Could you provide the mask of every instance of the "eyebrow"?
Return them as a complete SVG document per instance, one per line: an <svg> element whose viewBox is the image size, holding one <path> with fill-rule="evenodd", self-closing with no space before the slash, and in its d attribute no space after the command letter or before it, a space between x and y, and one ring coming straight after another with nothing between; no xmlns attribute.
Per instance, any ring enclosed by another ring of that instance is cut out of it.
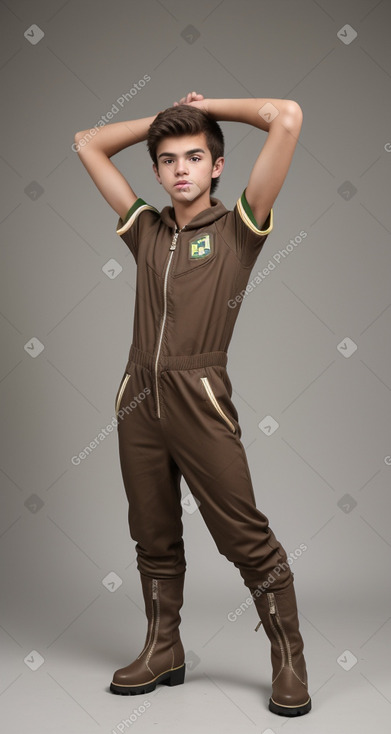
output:
<svg viewBox="0 0 391 734"><path fill-rule="evenodd" d="M185 155L188 155L193 154L199 152L205 153L205 150L201 148L196 148L188 151L186 151ZM164 156L169 156L173 158L175 158L177 154L168 152L164 152L160 154L159 153L158 158L160 158Z"/></svg>

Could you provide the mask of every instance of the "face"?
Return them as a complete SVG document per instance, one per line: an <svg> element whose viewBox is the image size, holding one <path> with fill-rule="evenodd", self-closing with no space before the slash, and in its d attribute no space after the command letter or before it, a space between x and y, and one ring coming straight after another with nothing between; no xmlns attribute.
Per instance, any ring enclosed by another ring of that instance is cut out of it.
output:
<svg viewBox="0 0 391 734"><path fill-rule="evenodd" d="M157 148L157 156L158 166L152 165L157 179L174 201L192 201L201 196L210 189L211 179L220 175L224 165L224 157L219 157L212 166L212 156L207 146L205 134L201 133L196 135L186 135L178 137L166 137L159 144Z"/></svg>

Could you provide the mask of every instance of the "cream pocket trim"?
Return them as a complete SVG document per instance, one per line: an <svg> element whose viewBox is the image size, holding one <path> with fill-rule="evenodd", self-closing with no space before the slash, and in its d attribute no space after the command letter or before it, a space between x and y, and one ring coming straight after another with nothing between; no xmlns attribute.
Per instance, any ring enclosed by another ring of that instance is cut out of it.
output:
<svg viewBox="0 0 391 734"><path fill-rule="evenodd" d="M202 377L200 378L210 400L219 414L224 420L229 427L234 434L237 430L232 422L224 412L218 402L209 381L208 377Z"/></svg>
<svg viewBox="0 0 391 734"><path fill-rule="evenodd" d="M119 389L117 398L115 404L115 411L117 417L118 415L120 405L123 395L125 389L128 381L132 374L128 373L127 372L124 376Z"/></svg>

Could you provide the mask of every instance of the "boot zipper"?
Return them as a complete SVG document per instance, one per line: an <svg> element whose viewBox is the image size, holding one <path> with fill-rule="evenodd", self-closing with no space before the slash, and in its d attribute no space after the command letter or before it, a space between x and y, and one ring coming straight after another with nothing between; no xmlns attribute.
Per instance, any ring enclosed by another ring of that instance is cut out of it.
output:
<svg viewBox="0 0 391 734"><path fill-rule="evenodd" d="M149 661L153 652L157 639L159 628L160 615L159 612L158 587L158 583L157 579L152 579L152 601L153 609L154 617L153 615L154 637L150 649L147 656L146 662L146 666L151 670L149 667Z"/></svg>
<svg viewBox="0 0 391 734"><path fill-rule="evenodd" d="M164 289L163 293L164 297L164 309L160 332L158 349L155 364L155 382L157 402L157 413L159 418L161 417L160 412L160 405L158 387L158 383L157 370L163 334L167 312L167 286L168 274L179 233L185 228L186 225L180 229L176 228L169 250L171 251L165 273L164 282Z"/></svg>
<svg viewBox="0 0 391 734"><path fill-rule="evenodd" d="M267 593L269 605L269 613L275 615L275 599L273 594L271 593Z"/></svg>
<svg viewBox="0 0 391 734"><path fill-rule="evenodd" d="M156 579L152 579L152 599L157 599L157 581Z"/></svg>
<svg viewBox="0 0 391 734"><path fill-rule="evenodd" d="M279 616L274 594L269 592L267 595L269 603L270 621L279 643L282 654L282 665L285 666L285 657L287 660L288 666L293 670L290 646Z"/></svg>
<svg viewBox="0 0 391 734"><path fill-rule="evenodd" d="M152 609L150 622L149 626L149 630L143 650L139 654L137 659L139 659L145 654L149 647L152 643L152 638L154 634L155 629L156 617L156 613L154 600L157 598L157 580L152 579Z"/></svg>

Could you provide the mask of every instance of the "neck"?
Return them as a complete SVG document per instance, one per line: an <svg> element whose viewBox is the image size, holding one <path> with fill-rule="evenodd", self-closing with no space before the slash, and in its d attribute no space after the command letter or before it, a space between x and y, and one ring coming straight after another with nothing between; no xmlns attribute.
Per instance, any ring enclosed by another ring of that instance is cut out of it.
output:
<svg viewBox="0 0 391 734"><path fill-rule="evenodd" d="M175 220L179 229L183 227L187 224L198 214L211 206L210 196L208 192L205 192L202 197L198 198L193 201L186 201L180 202L172 200L172 204L175 214Z"/></svg>

